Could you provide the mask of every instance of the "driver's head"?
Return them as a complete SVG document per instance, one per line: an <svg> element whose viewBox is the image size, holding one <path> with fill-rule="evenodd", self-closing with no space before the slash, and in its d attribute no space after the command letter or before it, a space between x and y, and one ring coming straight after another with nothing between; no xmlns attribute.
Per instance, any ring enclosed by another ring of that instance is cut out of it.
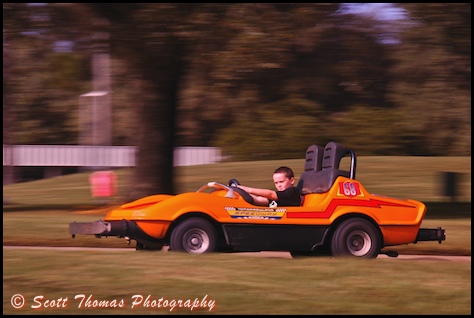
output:
<svg viewBox="0 0 474 318"><path fill-rule="evenodd" d="M273 174L273 179L275 186L275 187L278 191L282 191L292 186L293 186L294 182L295 182L294 178L294 174L291 168L284 166L283 166L276 169Z"/></svg>

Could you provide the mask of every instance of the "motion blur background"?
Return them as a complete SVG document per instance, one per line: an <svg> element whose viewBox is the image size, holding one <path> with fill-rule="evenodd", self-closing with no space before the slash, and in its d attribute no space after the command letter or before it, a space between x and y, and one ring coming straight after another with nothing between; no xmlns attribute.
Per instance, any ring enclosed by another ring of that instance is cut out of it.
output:
<svg viewBox="0 0 474 318"><path fill-rule="evenodd" d="M4 185L15 181L14 162L5 162L5 146L14 145L62 145L137 146L134 188L130 196L138 197L159 192L173 192L173 150L177 147L217 147L227 161L247 161L302 158L308 145L336 141L356 150L359 156L471 156L471 4L464 3L343 4L339 3L309 4L246 3L216 4L155 3L149 4L3 3L3 113Z"/></svg>

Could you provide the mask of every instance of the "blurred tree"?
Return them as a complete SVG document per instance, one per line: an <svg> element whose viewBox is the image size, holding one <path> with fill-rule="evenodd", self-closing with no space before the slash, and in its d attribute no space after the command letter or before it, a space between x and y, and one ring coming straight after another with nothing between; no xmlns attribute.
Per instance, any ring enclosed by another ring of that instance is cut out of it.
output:
<svg viewBox="0 0 474 318"><path fill-rule="evenodd" d="M84 30L83 23L77 21L81 15L80 10L66 17L54 10L62 7L18 3L20 4L3 4L4 12L4 45L8 45L8 60L4 62L8 69L8 78L4 78L4 84L9 101L7 105L10 118L14 118L13 123L8 125L11 142L18 144L77 144L77 97L83 93L90 82L90 68L83 68L87 61L86 57L78 50L64 52L54 46L62 40L80 39L79 34L72 31L67 31L63 38L55 32L60 24L66 30ZM58 21L58 16L63 18Z"/></svg>
<svg viewBox="0 0 474 318"><path fill-rule="evenodd" d="M266 64L280 66L269 69L253 70L244 73L246 86L242 85L238 91L246 98L239 97L240 104L239 111L232 116L234 123L227 122L214 140L226 153L249 159L288 158L300 157L309 143L324 144L340 135L340 131L352 131L349 126L338 126L337 118L339 113L349 112L353 105L364 104L377 108L389 109L394 106L387 98L387 88L390 82L389 72L390 62L385 51L388 47L377 41L379 33L373 20L330 14L336 11L334 7L327 8L332 12L319 11L319 4L313 5L292 6L286 13L289 18L286 22L287 29L285 34L288 38L275 39L281 51L287 54L282 56L266 55L274 62ZM272 35L283 23L273 22ZM260 40L253 43L253 47L259 47ZM289 96L298 96L298 101ZM251 107L244 107L246 101ZM312 113L306 110L314 107ZM312 107L300 107L306 104ZM234 51L238 51L237 45Z"/></svg>
<svg viewBox="0 0 474 318"><path fill-rule="evenodd" d="M301 82L311 82L318 73L313 73L309 79L297 70L292 71L295 61L299 59L297 52L305 51L305 43L315 41L314 37L319 31L318 23L338 8L338 4L286 4L264 3L241 3L216 6L223 11L219 16L209 14L212 10L207 6L201 7L199 13L193 21L207 32L195 38L195 53L190 55L191 65L189 80L183 83L183 100L180 104L178 143L183 144L194 144L209 145L220 133L220 129L224 129L248 116L247 112L251 112L260 105L265 109L267 104L280 101L279 106L285 105L281 101L293 94L302 94L298 89L291 89L291 77L298 73L298 78L304 77ZM318 102L313 97L308 102ZM313 69L306 64L302 68Z"/></svg>
<svg viewBox="0 0 474 318"><path fill-rule="evenodd" d="M470 4L403 4L409 17L399 21L382 22L367 16L337 14L339 3L282 4L270 3L193 4L163 3L25 4L4 4L4 143L74 143L77 139L77 96L88 91L92 80L90 64L94 32L110 33L113 71L114 144L131 144L139 147L134 187L130 194L134 198L159 192L173 193L173 149L176 145L219 146L235 160L252 160L286 158L300 158L309 144L316 143L323 145L330 140L346 143L357 149L359 154L470 155ZM387 36L395 36L397 41L384 42Z"/></svg>
<svg viewBox="0 0 474 318"><path fill-rule="evenodd" d="M470 155L471 143L471 73L470 69L471 59L471 3L450 4L431 4L406 4L402 5L411 13L412 24L401 35L401 44L394 48L392 58L396 63L390 70L394 78L391 87L390 97L406 115L406 124L412 126L424 140L423 155ZM414 153L417 149L411 149L410 153Z"/></svg>
<svg viewBox="0 0 474 318"><path fill-rule="evenodd" d="M369 155L388 155L399 156L407 154L407 149L416 149L419 153L411 153L416 155L423 154L426 150L423 143L423 137L418 134L416 128L405 124L407 121L405 112L395 108L386 109L360 105L355 105L346 112L336 113L332 114L333 118L332 123L335 126L340 128L332 134L332 139L348 147L356 150L358 154Z"/></svg>
<svg viewBox="0 0 474 318"><path fill-rule="evenodd" d="M229 157L236 161L257 160L272 160L282 158L294 159L303 157L308 145L314 141L324 142L326 137L323 129L324 125L323 116L324 111L321 106L309 100L296 96L291 96L286 99L265 104L244 113L233 123L220 131L219 135L214 138L216 146L221 148L225 157Z"/></svg>

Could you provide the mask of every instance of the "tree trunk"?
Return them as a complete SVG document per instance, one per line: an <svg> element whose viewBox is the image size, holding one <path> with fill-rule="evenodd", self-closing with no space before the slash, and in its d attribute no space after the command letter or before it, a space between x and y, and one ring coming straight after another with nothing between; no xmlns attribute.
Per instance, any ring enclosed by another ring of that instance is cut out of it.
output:
<svg viewBox="0 0 474 318"><path fill-rule="evenodd" d="M3 167L3 185L13 184L15 182L15 178L14 174L15 168L13 165L13 130L13 116L11 100L11 92L9 88L9 84L12 77L10 74L12 59L11 61L9 54L10 52L7 40L4 33L3 65L3 149L4 152L3 156L5 161L6 161ZM3 200L4 204L6 200L4 196Z"/></svg>
<svg viewBox="0 0 474 318"><path fill-rule="evenodd" d="M130 192L132 199L160 193L175 194L175 189L173 179L175 136L176 119L179 85L184 67L181 57L184 52L184 48L177 48L176 45L170 44L167 51L160 54L152 55L148 62L142 61L141 68L145 77L146 88L143 89L144 95L138 111L138 132L137 145L138 149L134 177Z"/></svg>

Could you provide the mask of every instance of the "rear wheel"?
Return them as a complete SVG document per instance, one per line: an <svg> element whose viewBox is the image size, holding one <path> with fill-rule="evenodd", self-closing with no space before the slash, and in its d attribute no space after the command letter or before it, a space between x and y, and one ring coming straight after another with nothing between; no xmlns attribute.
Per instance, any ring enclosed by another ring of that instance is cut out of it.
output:
<svg viewBox="0 0 474 318"><path fill-rule="evenodd" d="M339 225L334 233L331 242L331 254L335 257L351 256L365 258L376 258L380 252L381 244L381 237L377 228L373 224L366 220L361 218L352 218L346 220Z"/></svg>
<svg viewBox="0 0 474 318"><path fill-rule="evenodd" d="M214 252L216 250L217 242L217 234L215 229L211 223L204 219L200 218L192 218L185 220L176 227L171 234L170 243L170 251L183 252L198 254Z"/></svg>

